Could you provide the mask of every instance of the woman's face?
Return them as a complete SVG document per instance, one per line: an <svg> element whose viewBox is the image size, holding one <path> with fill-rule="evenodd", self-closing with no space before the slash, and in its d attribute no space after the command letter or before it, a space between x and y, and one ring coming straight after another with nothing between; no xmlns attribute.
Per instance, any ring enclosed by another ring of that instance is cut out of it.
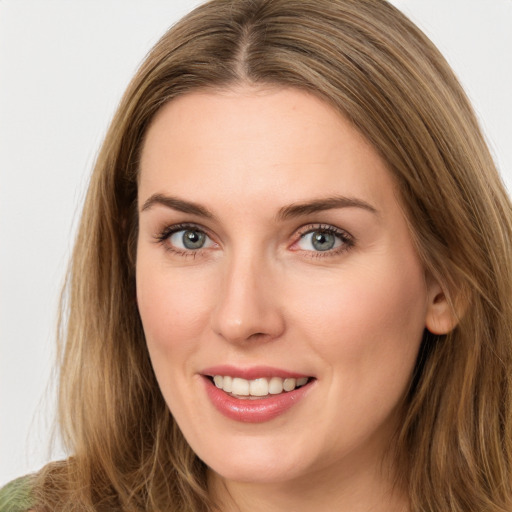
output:
<svg viewBox="0 0 512 512"><path fill-rule="evenodd" d="M139 195L140 227L137 254L137 298L151 359L163 396L191 447L205 463L224 478L248 482L285 482L329 471L368 471L382 457L395 428L400 400L404 396L438 287L427 280L413 243L388 170L376 151L346 120L317 98L297 90L242 88L218 92L194 92L174 100L161 110L150 127L142 150Z"/></svg>

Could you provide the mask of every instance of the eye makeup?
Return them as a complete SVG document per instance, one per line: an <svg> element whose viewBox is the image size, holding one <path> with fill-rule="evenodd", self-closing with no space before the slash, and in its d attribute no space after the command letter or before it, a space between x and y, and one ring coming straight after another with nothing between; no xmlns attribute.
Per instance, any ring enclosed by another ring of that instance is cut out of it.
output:
<svg viewBox="0 0 512 512"><path fill-rule="evenodd" d="M339 255L351 249L355 243L354 237L344 230L329 224L317 224L311 223L300 228L294 232L292 244L287 247L292 251L299 252L307 257L330 257ZM205 251L218 248L219 246L206 228L198 224L192 223L179 223L165 227L154 236L155 242L161 245L168 251L179 256L190 257L195 257Z"/></svg>

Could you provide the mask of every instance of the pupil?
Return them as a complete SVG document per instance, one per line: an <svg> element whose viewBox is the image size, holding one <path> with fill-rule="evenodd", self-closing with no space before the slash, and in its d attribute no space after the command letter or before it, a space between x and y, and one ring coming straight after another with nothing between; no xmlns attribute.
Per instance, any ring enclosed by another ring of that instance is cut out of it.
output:
<svg viewBox="0 0 512 512"><path fill-rule="evenodd" d="M335 236L331 233L323 231L318 231L313 233L312 239L312 243L315 249L319 251L324 251L329 250L333 248L335 244Z"/></svg>
<svg viewBox="0 0 512 512"><path fill-rule="evenodd" d="M204 243L205 236L203 233L196 231L185 231L183 235L183 242L184 246L188 249L197 249L202 247Z"/></svg>

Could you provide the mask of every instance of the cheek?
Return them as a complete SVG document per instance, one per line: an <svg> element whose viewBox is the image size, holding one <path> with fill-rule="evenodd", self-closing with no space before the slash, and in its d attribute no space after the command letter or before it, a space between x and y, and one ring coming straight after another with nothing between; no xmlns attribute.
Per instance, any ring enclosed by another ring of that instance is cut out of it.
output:
<svg viewBox="0 0 512 512"><path fill-rule="evenodd" d="M179 350L185 352L192 350L209 317L210 305L212 301L212 286L205 281L204 276L194 276L190 269L185 272L175 271L142 262L137 265L137 301L150 354L155 363L155 354L162 356L169 356L169 352Z"/></svg>
<svg viewBox="0 0 512 512"><path fill-rule="evenodd" d="M321 360L322 379L325 384L325 400L331 406L322 408L316 417L319 425L329 430L332 442L344 446L348 443L366 443L371 436L387 435L394 426L397 408L409 385L423 333L426 309L426 290L421 267L417 265L395 265L392 260L380 264L348 269L344 275L339 274L323 286L310 288L309 299L298 306L296 301L291 307L303 313L295 317L295 322L301 329L297 337L304 337L315 354L314 360Z"/></svg>
<svg viewBox="0 0 512 512"><path fill-rule="evenodd" d="M307 302L299 298L292 308L300 312L295 321L308 333L317 352L333 366L344 366L344 372L358 372L362 375L375 375L385 371L388 375L398 370L404 373L412 369L425 325L426 305L426 288L421 265L415 259L389 258L373 261L371 265L360 265L348 268L320 286L308 287L308 295L296 290L294 297L307 297Z"/></svg>

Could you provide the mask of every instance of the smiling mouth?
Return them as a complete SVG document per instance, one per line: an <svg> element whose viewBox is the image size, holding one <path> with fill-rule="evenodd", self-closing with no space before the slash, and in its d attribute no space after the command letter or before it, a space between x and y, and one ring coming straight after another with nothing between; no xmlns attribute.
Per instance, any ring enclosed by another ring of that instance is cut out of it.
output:
<svg viewBox="0 0 512 512"><path fill-rule="evenodd" d="M233 397L241 399L260 399L289 392L304 386L314 379L310 377L291 378L270 377L272 378L259 378L251 380L235 377L221 375L207 376L215 386Z"/></svg>

